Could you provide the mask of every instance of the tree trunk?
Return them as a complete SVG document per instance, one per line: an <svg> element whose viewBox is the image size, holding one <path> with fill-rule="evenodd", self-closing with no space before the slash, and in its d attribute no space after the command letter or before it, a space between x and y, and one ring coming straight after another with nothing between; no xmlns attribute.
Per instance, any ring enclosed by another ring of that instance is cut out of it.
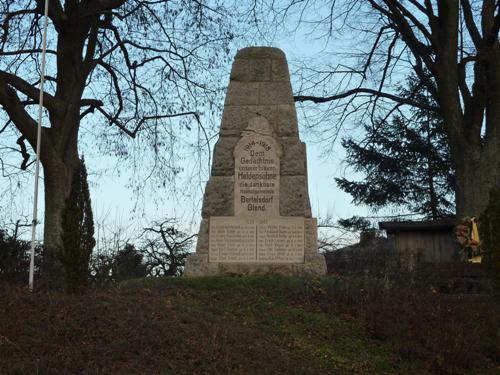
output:
<svg viewBox="0 0 500 375"><path fill-rule="evenodd" d="M62 241L62 213L65 207L66 200L70 193L73 175L73 173L79 162L78 148L77 146L78 128L79 120L74 116L68 116L63 119L66 129L73 129L66 133L51 133L49 128L42 138L45 137L45 144L41 151L41 160L44 172L45 213L44 218L44 249L55 255L61 247ZM56 118L51 121L56 122Z"/></svg>
<svg viewBox="0 0 500 375"><path fill-rule="evenodd" d="M50 252L56 254L62 243L62 213L71 188L73 173L79 162L78 147L78 135L80 123L80 103L84 90L88 72L84 72L82 59L85 40L88 30L87 20L81 22L78 2L67 2L65 9L68 18L74 21L63 22L58 32L57 49L57 86L55 94L55 98L65 103L64 107L50 113L51 128L47 132L46 138L48 145L42 151L42 162L44 169L45 201L44 247Z"/></svg>
<svg viewBox="0 0 500 375"><path fill-rule="evenodd" d="M448 75L442 74L446 78L441 79L441 94L439 103L442 110L443 119L450 146L452 160L456 171L456 209L458 217L473 216L479 216L484 210L488 203L490 190L500 184L500 93L493 92L491 86L489 91L489 98L484 106L485 99L477 92L474 101L470 99L463 112L458 96L452 97L457 90L453 90L454 84L447 83ZM475 88L478 92L479 83ZM490 81L498 81L491 78ZM500 86L500 77L498 80ZM483 118L483 112L486 114Z"/></svg>
<svg viewBox="0 0 500 375"><path fill-rule="evenodd" d="M64 160L56 155L52 156L48 162L44 163L44 179L45 201L44 230L44 245L47 250L56 253L61 246L62 222L61 216L64 208L67 197L69 196L73 171L76 166L75 160L78 160L78 155L75 149L73 160Z"/></svg>
<svg viewBox="0 0 500 375"><path fill-rule="evenodd" d="M456 193L457 213L458 217L470 216L474 216L478 217L485 209L488 204L490 190L495 186L499 187L500 175L500 142L496 141L496 145L486 146L483 150L469 149L464 149L459 155L455 155L456 179ZM490 142L495 140L489 139Z"/></svg>

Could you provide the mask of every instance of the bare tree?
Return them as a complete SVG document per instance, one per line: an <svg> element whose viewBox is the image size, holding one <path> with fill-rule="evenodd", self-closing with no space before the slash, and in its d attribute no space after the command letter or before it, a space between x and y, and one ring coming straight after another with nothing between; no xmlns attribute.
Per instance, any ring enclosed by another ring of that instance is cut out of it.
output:
<svg viewBox="0 0 500 375"><path fill-rule="evenodd" d="M153 227L144 228L145 242L141 250L145 256L150 276L179 276L183 274L186 257L192 250L196 234L189 235L177 229L177 224L173 219L169 219L162 221L153 223Z"/></svg>
<svg viewBox="0 0 500 375"><path fill-rule="evenodd" d="M61 245L61 213L69 193L73 172L79 160L78 144L83 130L91 147L102 144L121 158L131 157L131 150L124 138L132 138L138 149L149 148L152 152L150 169L163 172L163 177L176 175L179 169L171 166L176 142L183 129L189 132L189 124L199 120L198 108L210 109L220 84L215 83L212 73L229 55L228 44L233 38L228 12L218 1L158 0L51 0L49 9L48 60L43 106L47 120L42 130L41 158L44 174L45 199L44 246L53 251ZM22 157L20 163L23 169L31 162L26 141L33 149L36 143L36 123L34 114L39 101L39 89L43 0L2 0L0 7L0 103L4 111L5 124L0 126L0 131L7 127L14 129L17 136L17 146ZM142 161L134 160L137 166L144 169Z"/></svg>
<svg viewBox="0 0 500 375"><path fill-rule="evenodd" d="M486 208L490 189L500 185L500 48L499 41L500 19L500 2L493 0L414 0L294 1L284 0L271 3L273 22L294 23L300 32L308 31L321 40L327 52L339 35L343 42L336 45L345 53L335 53L338 62L332 65L323 60L317 66L302 70L300 92L294 99L299 102L325 103L325 108L333 114L337 124L343 124L349 119L357 121L378 117L382 111L386 117L408 105L435 112L443 118L443 126L449 141L451 156L456 172L456 190L457 213L461 215L478 215ZM400 96L397 92L398 85L412 70L438 105L419 103L411 96ZM265 2L256 1L255 5L270 9Z"/></svg>

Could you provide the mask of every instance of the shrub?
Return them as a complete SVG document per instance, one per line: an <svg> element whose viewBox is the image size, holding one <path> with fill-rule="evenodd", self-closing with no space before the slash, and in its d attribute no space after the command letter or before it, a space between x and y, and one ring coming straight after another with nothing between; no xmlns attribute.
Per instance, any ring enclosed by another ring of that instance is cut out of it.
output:
<svg viewBox="0 0 500 375"><path fill-rule="evenodd" d="M148 273L147 265L143 261L143 255L131 244L126 244L125 247L116 254L111 270L113 279L118 282L128 279L146 277Z"/></svg>
<svg viewBox="0 0 500 375"><path fill-rule="evenodd" d="M26 241L20 240L8 234L5 230L0 229L0 280L12 283L28 283L29 257L30 243Z"/></svg>
<svg viewBox="0 0 500 375"><path fill-rule="evenodd" d="M8 234L6 230L0 229L0 282L6 282L12 284L27 285L28 283L31 249L31 242L22 240ZM39 245L35 247L35 262L34 277L38 285L38 280L46 275L44 266L47 258L42 246Z"/></svg>
<svg viewBox="0 0 500 375"><path fill-rule="evenodd" d="M63 229L62 238L62 247L58 253L58 257L64 269L65 273L66 287L69 292L77 292L87 286L89 274L89 262L93 247L95 246L93 217L92 214L90 196L87 181L87 174L83 158L74 171L71 190L62 214L62 225Z"/></svg>

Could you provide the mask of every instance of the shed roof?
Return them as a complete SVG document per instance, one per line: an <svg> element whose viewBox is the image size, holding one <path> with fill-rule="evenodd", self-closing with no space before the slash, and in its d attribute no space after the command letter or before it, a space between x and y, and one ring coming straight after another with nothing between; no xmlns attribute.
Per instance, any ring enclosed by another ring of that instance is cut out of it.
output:
<svg viewBox="0 0 500 375"><path fill-rule="evenodd" d="M419 232L424 231L438 232L449 231L453 229L456 224L456 220L453 218L447 218L445 219L434 220L420 221L395 221L379 222L379 228L386 230L387 234L398 232L402 232L415 231Z"/></svg>

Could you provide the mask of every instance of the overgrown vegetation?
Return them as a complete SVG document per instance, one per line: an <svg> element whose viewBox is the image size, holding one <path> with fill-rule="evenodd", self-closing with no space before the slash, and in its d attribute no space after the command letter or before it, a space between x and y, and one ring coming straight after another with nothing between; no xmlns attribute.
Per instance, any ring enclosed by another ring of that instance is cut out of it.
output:
<svg viewBox="0 0 500 375"><path fill-rule="evenodd" d="M29 242L21 240L11 235L4 230L0 229L0 281L12 283L28 283L29 259L30 246ZM37 253L39 253L41 249L37 248Z"/></svg>
<svg viewBox="0 0 500 375"><path fill-rule="evenodd" d="M95 287L99 287L133 278L146 277L179 276L183 275L185 261L188 254L193 251L194 240L197 235L186 233L178 228L175 219L165 219L153 222L150 227L144 228L143 233L139 240L134 244L127 242L121 247L108 249L93 254L90 260L90 271L92 283Z"/></svg>
<svg viewBox="0 0 500 375"><path fill-rule="evenodd" d="M70 268L70 274L79 276L75 279L67 278L67 289L73 292L83 290L90 283L92 288L101 288L111 284L134 278L147 277L179 276L183 274L186 257L193 249L195 235L186 233L178 229L175 222L170 219L156 222L150 227L144 229L144 237L135 244L126 242L117 248L108 248L103 252L90 251L93 244L90 212L90 200L85 204L81 200L80 203L75 202L65 211L70 219L64 223L69 226L64 239L68 249L63 249L60 259L53 259L50 252L44 252L41 246L35 248L35 282L38 288L57 288L61 287L60 280L53 274L60 274L62 270L59 261L63 262L64 269ZM0 282L6 282L12 285L26 285L28 281L30 246L28 241L17 238L16 234L11 234L8 230L0 229ZM73 214L78 207L85 207L88 213Z"/></svg>

